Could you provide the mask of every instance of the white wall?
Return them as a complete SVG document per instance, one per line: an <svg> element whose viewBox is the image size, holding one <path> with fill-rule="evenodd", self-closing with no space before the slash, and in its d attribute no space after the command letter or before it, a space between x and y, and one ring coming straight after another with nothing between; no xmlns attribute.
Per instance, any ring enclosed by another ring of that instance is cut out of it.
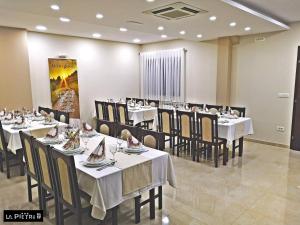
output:
<svg viewBox="0 0 300 225"><path fill-rule="evenodd" d="M61 53L66 54L68 58L77 59L80 101L81 119L88 120L92 118L94 111L94 100L104 100L108 98L119 98L129 96L139 96L139 58L138 54L140 49L139 45L80 38L55 35L44 34L32 32L28 32L28 46L33 103L34 107L41 105L51 107L49 72L48 67L48 58L56 58Z"/></svg>
<svg viewBox="0 0 300 225"><path fill-rule="evenodd" d="M232 84L231 101L232 105L245 105L247 108L247 115L253 118L255 133L251 138L280 144L289 145L291 129L294 89L297 55L297 50L300 43L300 23L292 25L291 30L284 32L280 32L261 35L266 37L266 41L262 42L254 42L255 36L242 37L239 44L233 48L232 77ZM277 97L278 92L289 93L291 98L285 99L281 99ZM276 132L276 125L284 126L286 129L285 133Z"/></svg>
<svg viewBox="0 0 300 225"><path fill-rule="evenodd" d="M142 46L142 52L160 50L179 48L184 48L187 50L186 57L186 97L188 102L205 103L215 104L216 100L216 87L217 65L217 43L214 42L210 43L177 40L175 41L168 41L157 43L151 44L147 44Z"/></svg>

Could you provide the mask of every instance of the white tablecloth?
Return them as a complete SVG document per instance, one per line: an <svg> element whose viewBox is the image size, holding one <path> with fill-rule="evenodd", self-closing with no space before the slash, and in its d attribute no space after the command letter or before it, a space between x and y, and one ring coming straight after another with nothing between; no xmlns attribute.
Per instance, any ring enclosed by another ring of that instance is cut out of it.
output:
<svg viewBox="0 0 300 225"><path fill-rule="evenodd" d="M253 128L252 119L250 118L240 118L234 119L221 118L217 121L219 121L218 126L218 134L220 138L224 138L227 139L228 143L231 144L233 140L237 140L242 137L253 134L254 133ZM225 121L224 120L229 121L226 123L221 123Z"/></svg>
<svg viewBox="0 0 300 225"><path fill-rule="evenodd" d="M117 161L115 165L97 172L96 168L88 168L82 165L82 161L86 160L86 159L93 149L95 149L103 137L105 137L106 147L106 158L113 158L109 150L110 146L116 145L116 138L102 135L91 138L88 144L90 151L83 154L74 156L80 189L82 190L91 196L92 216L97 219L104 219L107 210L116 206L126 200L137 196L141 193L152 188L166 184L167 180L171 186L176 187L176 182L175 173L172 161L168 153L148 148L150 150L140 155L152 161L152 184L138 191L125 196L122 195L122 170L118 166L118 160L120 163L120 158L125 158L120 155L126 153L118 152L115 156ZM55 148L61 149L62 144L54 146ZM135 155L125 155L128 157L134 157ZM132 177L132 179L138 179L138 177ZM122 165L127 162L122 161Z"/></svg>
<svg viewBox="0 0 300 225"><path fill-rule="evenodd" d="M153 120L153 129L156 130L156 127L158 123L158 118L157 109L156 107L146 108L133 109L129 107L128 110L129 120L133 120L133 124L135 127L135 125L144 121L151 120Z"/></svg>
<svg viewBox="0 0 300 225"><path fill-rule="evenodd" d="M8 150L9 150L15 154L17 150L22 148L21 140L20 138L19 131L21 130L11 129L12 125L1 125L3 126L4 134L6 140L8 144ZM47 128L51 128L55 126L56 125L44 125L43 122L33 121L29 127L25 129L22 129L22 131L26 132L36 130ZM58 124L60 128L61 127L67 126L67 124L59 122Z"/></svg>

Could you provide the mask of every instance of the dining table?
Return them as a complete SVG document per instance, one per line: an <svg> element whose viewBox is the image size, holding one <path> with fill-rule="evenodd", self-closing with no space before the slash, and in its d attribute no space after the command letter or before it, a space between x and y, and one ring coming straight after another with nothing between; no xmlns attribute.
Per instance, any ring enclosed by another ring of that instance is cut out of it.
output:
<svg viewBox="0 0 300 225"><path fill-rule="evenodd" d="M158 124L158 120L157 107L155 107L148 105L150 106L136 106L134 107L128 106L128 114L129 120L133 121L133 124L134 126L142 122L151 120L153 121L151 129L156 130L156 128Z"/></svg>
<svg viewBox="0 0 300 225"><path fill-rule="evenodd" d="M50 124L45 124L43 119L42 121L32 121L28 123L27 124L26 128L20 129L16 129L14 128L14 124L2 124L3 129L5 138L7 143L7 146L8 150L15 154L18 152L16 151L22 148L22 146L19 131L28 132L36 131L44 129L50 129L56 126L60 128L68 126L67 125L67 124L62 122L56 121L54 123Z"/></svg>
<svg viewBox="0 0 300 225"><path fill-rule="evenodd" d="M127 142L113 137L97 133L95 136L91 137L84 143L80 141L81 148L85 149L84 152L74 154L74 159L77 172L78 181L80 189L86 193L91 197L90 202L92 206L91 216L96 219L102 220L106 217L107 210L112 209L116 207L126 200L139 196L144 192L163 185L167 183L174 188L176 187L176 179L175 172L171 157L169 153L143 146L144 151L138 154L126 153ZM108 161L114 158L114 163L102 169L101 168L87 166L86 162L89 156L97 147L105 138L105 156ZM52 145L56 150L64 152L63 146L65 142ZM118 148L117 154L112 155L111 148Z"/></svg>

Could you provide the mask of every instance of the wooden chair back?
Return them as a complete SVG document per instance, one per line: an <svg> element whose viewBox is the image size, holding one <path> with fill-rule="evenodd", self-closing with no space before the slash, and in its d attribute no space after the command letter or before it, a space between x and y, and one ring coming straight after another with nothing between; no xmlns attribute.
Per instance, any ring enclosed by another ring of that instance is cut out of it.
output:
<svg viewBox="0 0 300 225"><path fill-rule="evenodd" d="M196 135L199 139L201 141L207 143L216 143L218 140L218 116L216 115L207 114L203 113L197 113L196 116Z"/></svg>
<svg viewBox="0 0 300 225"><path fill-rule="evenodd" d="M190 103L188 103L188 106L192 111L197 112L200 110L203 110L204 106L204 104Z"/></svg>
<svg viewBox="0 0 300 225"><path fill-rule="evenodd" d="M128 114L127 104L123 104L117 103L116 105L117 121L118 122L122 124L127 124L129 123L129 119Z"/></svg>
<svg viewBox="0 0 300 225"><path fill-rule="evenodd" d="M69 124L69 114L68 112L58 111L58 109L55 113L55 119L60 122L62 122L68 124Z"/></svg>
<svg viewBox="0 0 300 225"><path fill-rule="evenodd" d="M116 131L116 124L117 123L104 120L101 120L97 119L97 126L96 128L97 132L110 136L113 136L114 138Z"/></svg>
<svg viewBox="0 0 300 225"><path fill-rule="evenodd" d="M223 108L223 106L219 105L206 105L206 107L208 110L215 109L220 112Z"/></svg>
<svg viewBox="0 0 300 225"><path fill-rule="evenodd" d="M107 120L111 122L117 122L116 109L116 103L107 102L105 105L106 109L105 107L105 112L107 116Z"/></svg>
<svg viewBox="0 0 300 225"><path fill-rule="evenodd" d="M232 111L233 109L234 114L240 117L245 117L246 113L246 108L244 107L231 107L230 107ZM229 110L229 106L227 106L226 109L227 112Z"/></svg>
<svg viewBox="0 0 300 225"><path fill-rule="evenodd" d="M107 118L105 114L106 102L100 101L95 101L96 117L97 119L104 120Z"/></svg>
<svg viewBox="0 0 300 225"><path fill-rule="evenodd" d="M175 129L174 111L169 109L164 109L158 108L158 119L159 125L158 123L159 131L159 132L163 133L167 135L173 134L173 130Z"/></svg>
<svg viewBox="0 0 300 225"><path fill-rule="evenodd" d="M126 139L131 135L135 137L135 138L139 138L138 132L138 128L137 127L129 126L130 125L117 124L116 127L116 136L119 137L124 140L128 140Z"/></svg>
<svg viewBox="0 0 300 225"><path fill-rule="evenodd" d="M147 130L139 128L138 133L139 131L140 137L140 139L145 146L151 148L160 150L164 150L164 146L165 140L164 142L164 137L163 133L158 132L149 130Z"/></svg>
<svg viewBox="0 0 300 225"><path fill-rule="evenodd" d="M148 100L148 104L152 106L153 107L157 107L158 109L159 105L159 100Z"/></svg>
<svg viewBox="0 0 300 225"><path fill-rule="evenodd" d="M177 122L178 136L183 137L181 138L191 139L194 137L195 125L195 116L194 112L190 112L177 110L176 112Z"/></svg>

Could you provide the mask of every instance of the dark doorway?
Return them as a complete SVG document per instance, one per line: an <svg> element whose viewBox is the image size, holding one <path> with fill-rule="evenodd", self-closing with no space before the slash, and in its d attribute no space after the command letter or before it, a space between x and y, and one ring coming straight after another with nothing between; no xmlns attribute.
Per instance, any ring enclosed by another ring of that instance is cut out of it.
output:
<svg viewBox="0 0 300 225"><path fill-rule="evenodd" d="M293 117L292 125L291 142L291 149L295 150L300 151L300 47L298 47L297 67L296 72L295 91L294 98Z"/></svg>

